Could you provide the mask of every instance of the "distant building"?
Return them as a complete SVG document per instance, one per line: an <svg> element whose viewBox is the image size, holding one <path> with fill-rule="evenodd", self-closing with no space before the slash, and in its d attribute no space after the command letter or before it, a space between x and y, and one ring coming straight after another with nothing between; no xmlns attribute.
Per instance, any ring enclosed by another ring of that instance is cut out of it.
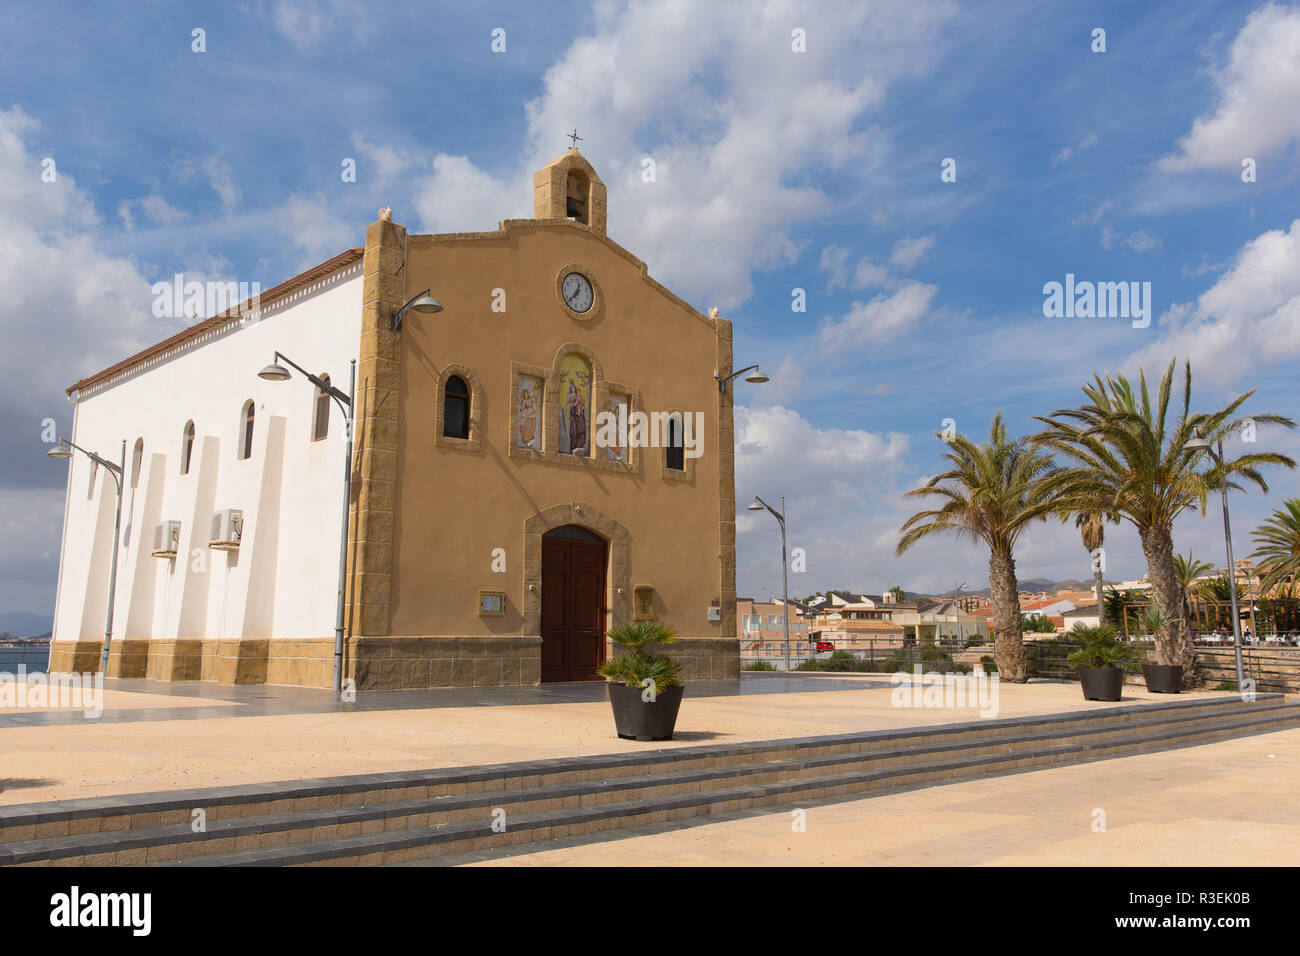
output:
<svg viewBox="0 0 1300 956"><path fill-rule="evenodd" d="M1068 631L1079 624L1092 627L1099 626L1099 606L1095 603L1079 605L1061 614L1064 630Z"/></svg>
<svg viewBox="0 0 1300 956"><path fill-rule="evenodd" d="M785 606L779 599L768 602L757 602L752 598L742 597L737 599L737 626L742 662L785 656ZM808 606L792 601L789 608L790 650L792 658L807 658L811 653L808 640L812 611Z"/></svg>
<svg viewBox="0 0 1300 956"><path fill-rule="evenodd" d="M975 637L985 640L990 639L989 618L982 614L964 612L955 601L941 601L923 604L915 610L894 615L893 621L901 626L905 644L957 641L968 641Z"/></svg>

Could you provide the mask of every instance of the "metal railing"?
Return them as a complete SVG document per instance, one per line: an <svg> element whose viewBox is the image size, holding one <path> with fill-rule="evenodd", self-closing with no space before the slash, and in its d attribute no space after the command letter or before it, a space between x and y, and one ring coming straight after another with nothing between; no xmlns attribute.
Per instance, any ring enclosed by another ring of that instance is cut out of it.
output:
<svg viewBox="0 0 1300 956"><path fill-rule="evenodd" d="M47 667L50 651L49 643L35 644L27 643L9 644L0 644L0 673L16 673L21 664L28 672L45 671Z"/></svg>

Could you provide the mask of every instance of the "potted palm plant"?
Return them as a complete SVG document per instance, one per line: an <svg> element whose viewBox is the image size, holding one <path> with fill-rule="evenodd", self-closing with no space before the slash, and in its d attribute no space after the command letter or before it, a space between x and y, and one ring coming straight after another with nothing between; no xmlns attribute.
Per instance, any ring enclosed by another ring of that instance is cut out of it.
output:
<svg viewBox="0 0 1300 956"><path fill-rule="evenodd" d="M1078 667L1084 696L1086 700L1120 701L1123 682L1123 662L1132 656L1130 648L1119 640L1116 628L1111 623L1089 626L1079 623L1069 632L1069 636L1083 646L1070 654L1068 660L1071 665Z"/></svg>
<svg viewBox="0 0 1300 956"><path fill-rule="evenodd" d="M650 646L672 643L677 637L675 628L664 623L648 621L624 622L608 633L609 638L624 649L602 663L597 670L606 679L618 737L642 741L671 739L684 690L678 663L665 655L653 653Z"/></svg>
<svg viewBox="0 0 1300 956"><path fill-rule="evenodd" d="M1148 691L1154 693L1179 693L1183 671L1182 664L1159 664L1157 655L1157 661L1143 661L1142 670ZM1153 634L1176 625L1181 619L1173 618L1155 606L1147 608L1146 623Z"/></svg>

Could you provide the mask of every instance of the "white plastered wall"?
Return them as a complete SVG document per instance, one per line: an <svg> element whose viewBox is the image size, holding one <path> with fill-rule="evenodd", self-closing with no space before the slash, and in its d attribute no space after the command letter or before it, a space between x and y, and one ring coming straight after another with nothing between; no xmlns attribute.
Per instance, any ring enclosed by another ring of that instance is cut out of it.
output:
<svg viewBox="0 0 1300 956"><path fill-rule="evenodd" d="M329 374L333 385L347 391L350 362L358 357L361 307L361 262L357 262L265 308L259 318L213 334L79 396L72 441L115 462L126 439L126 471L113 638L323 637L333 634L343 493L345 424L341 410L332 402L327 438L312 441L315 388L295 371L289 381L268 383L255 375L279 351L311 372ZM54 630L55 641L102 639L106 607L115 489L111 476L99 468L93 497L86 498L92 463L78 453L72 458ZM244 511L244 531L240 549L234 554L207 548L212 513L227 508ZM180 547L175 561L151 557L155 525L166 520L181 521ZM239 460L242 409L249 398L255 403L254 449L247 460ZM192 419L197 431L188 475L180 473L184 427ZM143 456L138 479L132 488L133 448L143 438Z"/></svg>

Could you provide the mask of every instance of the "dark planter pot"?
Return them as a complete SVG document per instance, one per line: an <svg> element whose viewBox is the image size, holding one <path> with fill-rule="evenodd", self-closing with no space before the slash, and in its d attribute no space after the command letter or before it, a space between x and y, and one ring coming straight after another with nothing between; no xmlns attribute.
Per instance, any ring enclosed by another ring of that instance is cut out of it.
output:
<svg viewBox="0 0 1300 956"><path fill-rule="evenodd" d="M1116 667L1090 668L1080 667L1079 671L1083 693L1086 700L1113 701L1120 701L1123 682L1123 670Z"/></svg>
<svg viewBox="0 0 1300 956"><path fill-rule="evenodd" d="M1148 691L1154 693L1171 693L1175 694L1180 692L1183 669L1182 665L1166 665L1143 663L1142 670Z"/></svg>
<svg viewBox="0 0 1300 956"><path fill-rule="evenodd" d="M642 701L642 688L630 687L620 683L608 683L607 687L615 721L617 734L620 738L644 741L672 739L674 728L684 691L684 685L676 685L659 692L653 702Z"/></svg>

